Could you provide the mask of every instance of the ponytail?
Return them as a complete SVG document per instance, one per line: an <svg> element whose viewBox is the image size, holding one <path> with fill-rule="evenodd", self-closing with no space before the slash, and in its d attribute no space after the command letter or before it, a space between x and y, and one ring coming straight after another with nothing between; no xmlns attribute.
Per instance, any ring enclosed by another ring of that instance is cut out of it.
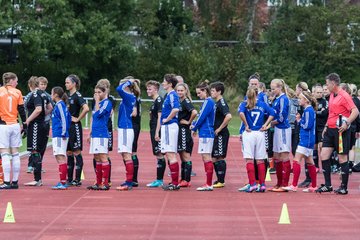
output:
<svg viewBox="0 0 360 240"><path fill-rule="evenodd" d="M255 108L257 101L257 99L258 89L254 87L249 87L246 94L247 98L246 108L250 110Z"/></svg>

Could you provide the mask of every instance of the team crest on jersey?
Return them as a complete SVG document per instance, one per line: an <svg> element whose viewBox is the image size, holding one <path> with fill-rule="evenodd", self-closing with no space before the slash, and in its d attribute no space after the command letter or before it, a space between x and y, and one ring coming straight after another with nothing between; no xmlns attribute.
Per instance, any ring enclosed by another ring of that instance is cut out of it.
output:
<svg viewBox="0 0 360 240"><path fill-rule="evenodd" d="M157 101L160 102L161 102L161 98L157 98Z"/></svg>
<svg viewBox="0 0 360 240"><path fill-rule="evenodd" d="M225 102L223 98L220 100L222 105L225 106Z"/></svg>
<svg viewBox="0 0 360 240"><path fill-rule="evenodd" d="M188 103L190 103L190 100L186 98L185 101Z"/></svg>
<svg viewBox="0 0 360 240"><path fill-rule="evenodd" d="M79 96L77 97L82 97L82 95L78 92L75 93Z"/></svg>

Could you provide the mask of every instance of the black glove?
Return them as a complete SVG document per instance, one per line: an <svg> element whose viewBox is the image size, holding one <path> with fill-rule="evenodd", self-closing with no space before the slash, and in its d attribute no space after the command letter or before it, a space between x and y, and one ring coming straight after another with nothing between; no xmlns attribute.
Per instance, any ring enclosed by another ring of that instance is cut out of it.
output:
<svg viewBox="0 0 360 240"><path fill-rule="evenodd" d="M27 123L26 125L24 122L23 127L21 131L21 134L23 139L27 137Z"/></svg>

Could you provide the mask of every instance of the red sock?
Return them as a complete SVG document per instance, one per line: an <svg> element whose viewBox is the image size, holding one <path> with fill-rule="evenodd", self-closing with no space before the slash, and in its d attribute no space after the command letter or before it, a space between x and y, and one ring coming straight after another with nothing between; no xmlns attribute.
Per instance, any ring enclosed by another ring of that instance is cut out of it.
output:
<svg viewBox="0 0 360 240"><path fill-rule="evenodd" d="M62 183L66 183L67 175L67 164L65 163L61 164L59 164L59 168L60 182Z"/></svg>
<svg viewBox="0 0 360 240"><path fill-rule="evenodd" d="M256 183L255 172L255 167L253 162L247 162L246 167L248 176L249 184L253 185L254 184Z"/></svg>
<svg viewBox="0 0 360 240"><path fill-rule="evenodd" d="M314 189L317 185L317 178L316 169L315 165L308 165L308 170L311 180L312 186Z"/></svg>
<svg viewBox="0 0 360 240"><path fill-rule="evenodd" d="M206 174L206 179L207 179L206 183L208 186L212 186L212 180L214 168L213 164L210 160L210 162L204 162L204 166Z"/></svg>
<svg viewBox="0 0 360 240"><path fill-rule="evenodd" d="M96 162L96 177L97 185L101 185L102 183L102 163L100 162Z"/></svg>
<svg viewBox="0 0 360 240"><path fill-rule="evenodd" d="M126 161L125 167L126 169L126 181L130 183L132 183L133 179L134 168L133 161Z"/></svg>
<svg viewBox="0 0 360 240"><path fill-rule="evenodd" d="M289 185L289 181L291 169L291 165L290 160L288 160L283 162L283 186L287 186Z"/></svg>
<svg viewBox="0 0 360 240"><path fill-rule="evenodd" d="M178 185L179 183L179 164L178 162L174 162L176 163L169 164L169 166L171 174L172 184L174 185Z"/></svg>
<svg viewBox="0 0 360 240"><path fill-rule="evenodd" d="M261 162L257 164L258 170L259 182L260 184L264 184L265 183L266 171L266 167L264 162Z"/></svg>
<svg viewBox="0 0 360 240"><path fill-rule="evenodd" d="M102 165L102 174L104 186L105 185L107 186L109 183L109 175L110 167L109 162L103 162Z"/></svg>
<svg viewBox="0 0 360 240"><path fill-rule="evenodd" d="M277 183L276 185L280 187L282 186L283 172L283 165L281 161L277 159L274 159L276 172L277 179Z"/></svg>
<svg viewBox="0 0 360 240"><path fill-rule="evenodd" d="M297 161L293 161L293 180L292 184L293 186L297 186L298 184L299 179L301 171L301 166Z"/></svg>

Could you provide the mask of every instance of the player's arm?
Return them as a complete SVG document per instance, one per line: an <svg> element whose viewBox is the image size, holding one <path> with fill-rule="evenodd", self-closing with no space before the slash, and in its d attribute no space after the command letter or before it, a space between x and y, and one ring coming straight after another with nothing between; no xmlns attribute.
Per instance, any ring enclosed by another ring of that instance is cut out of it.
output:
<svg viewBox="0 0 360 240"><path fill-rule="evenodd" d="M160 136L159 138L160 134L160 130L161 126L160 120L161 122L161 114L163 113L159 112L158 111L158 116L155 132L155 139L156 141L160 141Z"/></svg>
<svg viewBox="0 0 360 240"><path fill-rule="evenodd" d="M53 110L53 106L50 101L49 102L46 106L45 111L45 115L47 115L51 114L52 110Z"/></svg>
<svg viewBox="0 0 360 240"><path fill-rule="evenodd" d="M167 123L168 122L175 117L178 112L179 112L179 108L173 108L170 113L166 119L163 119L163 123Z"/></svg>
<svg viewBox="0 0 360 240"><path fill-rule="evenodd" d="M25 123L28 125L37 117L39 116L42 111L42 107L41 106L37 106L29 117L27 118Z"/></svg>
<svg viewBox="0 0 360 240"><path fill-rule="evenodd" d="M137 107L134 107L132 112L131 117L136 117L137 115Z"/></svg>
<svg viewBox="0 0 360 240"><path fill-rule="evenodd" d="M216 136L219 132L226 127L232 118L232 117L231 113L227 113L221 125L215 130L215 132Z"/></svg>

